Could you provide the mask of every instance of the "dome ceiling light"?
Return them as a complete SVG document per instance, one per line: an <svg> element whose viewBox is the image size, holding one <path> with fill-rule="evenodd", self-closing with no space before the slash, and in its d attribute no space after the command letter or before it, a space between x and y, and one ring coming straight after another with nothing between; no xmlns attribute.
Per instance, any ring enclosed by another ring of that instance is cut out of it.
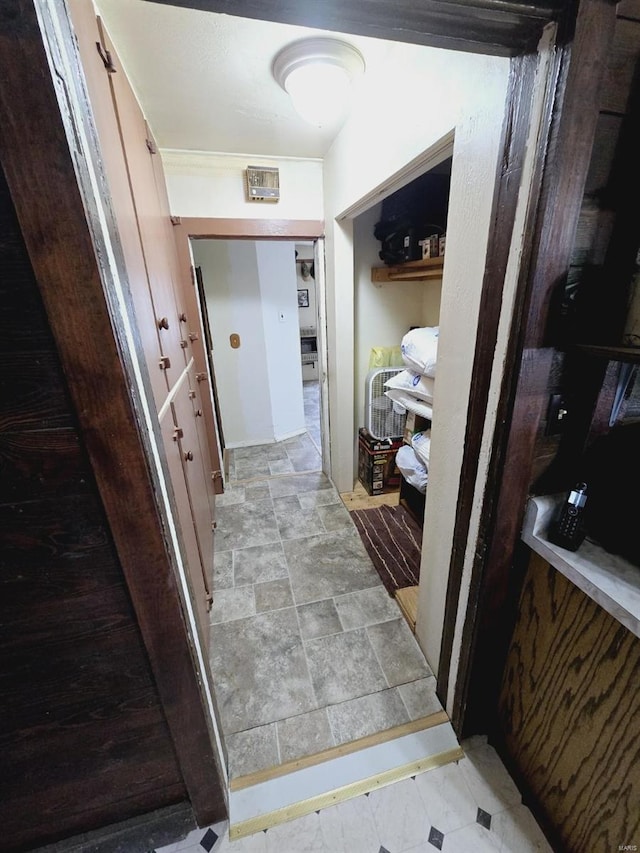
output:
<svg viewBox="0 0 640 853"><path fill-rule="evenodd" d="M364 59L358 50L347 42L332 38L319 37L299 40L283 48L275 57L272 67L273 76L282 88L289 94L298 113L309 123L319 127L333 124L344 117L350 102L355 81L365 71Z"/></svg>

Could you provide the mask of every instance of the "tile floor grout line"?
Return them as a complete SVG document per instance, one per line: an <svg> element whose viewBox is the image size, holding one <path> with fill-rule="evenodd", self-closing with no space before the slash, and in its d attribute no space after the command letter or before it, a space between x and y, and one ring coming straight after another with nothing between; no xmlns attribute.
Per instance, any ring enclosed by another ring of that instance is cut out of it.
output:
<svg viewBox="0 0 640 853"><path fill-rule="evenodd" d="M300 618L297 606L295 606L296 617L301 644L305 660L308 675L316 707L314 710L320 710L320 705L311 673L311 668L310 666L304 639L302 633L302 629L300 621ZM288 568L288 561L285 554L285 560L287 563L287 570ZM293 592L293 585L292 587L292 594Z"/></svg>
<svg viewBox="0 0 640 853"><path fill-rule="evenodd" d="M382 664L379 656L375 648L373 643L371 641L370 636L368 630L368 626L365 626L364 629L366 633L367 639L376 659L384 677L389 689L393 686L389 683L389 680Z"/></svg>
<svg viewBox="0 0 640 853"><path fill-rule="evenodd" d="M319 709L319 704L317 695L311 674L311 670L302 635L302 630L297 606L295 603L295 595L293 585L291 582L291 575L288 558L284 547L284 543L278 526L278 531L280 536L283 552L285 564L291 587L292 597L294 605L296 620L300 641L303 651L309 682L311 688L315 706L314 710ZM299 497L297 502L300 504Z"/></svg>
<svg viewBox="0 0 640 853"><path fill-rule="evenodd" d="M279 732L278 731L278 723L281 721L275 721L274 724L275 728L276 750L278 765L280 765L283 763L281 753Z"/></svg>

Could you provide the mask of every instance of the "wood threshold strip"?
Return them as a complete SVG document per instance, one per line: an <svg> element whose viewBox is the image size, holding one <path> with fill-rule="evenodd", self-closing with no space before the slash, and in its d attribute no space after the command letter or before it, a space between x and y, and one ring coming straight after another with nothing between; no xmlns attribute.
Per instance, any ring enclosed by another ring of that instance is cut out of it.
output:
<svg viewBox="0 0 640 853"><path fill-rule="evenodd" d="M395 598L412 632L415 633L416 622L417 618L418 598L418 586L411 586L399 589L396 592Z"/></svg>
<svg viewBox="0 0 640 853"><path fill-rule="evenodd" d="M334 759L380 744L442 724L450 721L445 711L440 711L425 717L397 726L378 733L372 734L351 742L327 749L321 752L288 762L231 780L229 784L230 791L237 791Z"/></svg>
<svg viewBox="0 0 640 853"><path fill-rule="evenodd" d="M231 841L262 831L322 809L411 777L421 773L441 767L464 758L464 751L458 747L375 775L274 811L252 818L229 827L229 837Z"/></svg>

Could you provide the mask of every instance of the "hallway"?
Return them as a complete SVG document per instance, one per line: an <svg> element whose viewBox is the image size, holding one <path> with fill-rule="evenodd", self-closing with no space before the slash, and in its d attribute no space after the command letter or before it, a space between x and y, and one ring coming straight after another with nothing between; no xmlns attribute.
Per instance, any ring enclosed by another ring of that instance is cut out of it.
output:
<svg viewBox="0 0 640 853"><path fill-rule="evenodd" d="M442 710L435 693L435 679L394 599L388 595L367 554L349 514L329 479L322 473L316 438L319 442L317 383L304 383L309 433L274 444L230 451L229 481L225 492L218 500L214 569L214 602L211 614L211 666L231 779L252 774L423 718Z"/></svg>

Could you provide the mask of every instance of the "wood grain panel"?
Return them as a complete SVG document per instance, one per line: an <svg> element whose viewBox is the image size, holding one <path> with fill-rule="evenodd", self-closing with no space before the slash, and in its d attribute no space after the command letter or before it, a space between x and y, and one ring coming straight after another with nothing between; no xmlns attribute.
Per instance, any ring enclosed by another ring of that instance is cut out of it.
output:
<svg viewBox="0 0 640 853"><path fill-rule="evenodd" d="M0 413L0 430L23 431L42 429L54 429L68 427L73 424L69 411L69 402L64 383L61 376L59 362L56 354L52 352L21 352L16 350L10 353L5 353L0 361L0 397L3 403Z"/></svg>
<svg viewBox="0 0 640 853"><path fill-rule="evenodd" d="M640 0L620 0L617 6L617 16L635 19L640 22Z"/></svg>
<svg viewBox="0 0 640 853"><path fill-rule="evenodd" d="M39 430L32 432L0 432L0 476L2 480L0 500L6 502L32 501L60 496L63 491L68 494L83 494L89 491L86 457L82 451L76 429Z"/></svg>
<svg viewBox="0 0 640 853"><path fill-rule="evenodd" d="M606 187L612 166L619 134L622 123L622 116L601 113L598 119L589 169L585 186L585 194L592 194Z"/></svg>
<svg viewBox="0 0 640 853"><path fill-rule="evenodd" d="M509 755L545 817L556 829L565 850L575 853L608 853L621 845L637 843L640 836L640 719L636 712L636 700L640 686L640 641L538 556L533 554L522 592L516 628L511 643L500 696L500 719Z"/></svg>
<svg viewBox="0 0 640 853"><path fill-rule="evenodd" d="M41 301L34 286L34 278L32 268L24 262L24 247L19 234L19 227L7 192L0 192L0 223L2 270L0 277L0 303L4 309L0 312L0 354L6 354L18 348L21 352L53 352L54 348L53 339ZM0 183L4 185L4 178L0 173Z"/></svg>
<svg viewBox="0 0 640 853"><path fill-rule="evenodd" d="M632 82L640 57L640 21L635 21L618 18L615 30L615 37L605 75L600 105L601 111L607 111L622 114L626 112Z"/></svg>

